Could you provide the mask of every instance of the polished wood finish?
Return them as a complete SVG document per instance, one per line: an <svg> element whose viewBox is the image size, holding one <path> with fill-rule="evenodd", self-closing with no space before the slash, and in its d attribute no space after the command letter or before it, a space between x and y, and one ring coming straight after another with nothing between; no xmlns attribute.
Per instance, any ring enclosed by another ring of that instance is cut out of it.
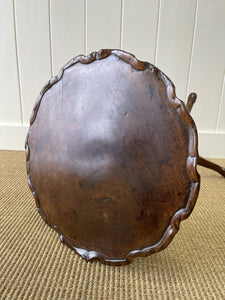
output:
<svg viewBox="0 0 225 300"><path fill-rule="evenodd" d="M195 103L197 98L197 94L195 93L190 93L188 97L188 98L186 106L187 111L190 113L194 104Z"/></svg>
<svg viewBox="0 0 225 300"><path fill-rule="evenodd" d="M198 160L198 164L204 167L208 168L217 172L223 176L224 178L225 176L225 168L222 167L200 156L199 156ZM195 93L190 93L187 100L186 108L189 113L190 113L194 104L195 103L197 98L197 94Z"/></svg>
<svg viewBox="0 0 225 300"><path fill-rule="evenodd" d="M198 164L201 166L208 168L217 172L223 176L224 178L225 176L225 168L218 165L200 156L198 159Z"/></svg>
<svg viewBox="0 0 225 300"><path fill-rule="evenodd" d="M87 260L97 259L105 263L116 265L130 263L135 256L145 256L165 248L171 241L178 229L181 221L189 216L197 199L200 179L196 169L198 157L196 127L183 102L176 98L174 86L167 76L151 64L137 60L133 55L117 50L101 50L86 56L79 56L72 60L53 78L44 86L37 100L30 121L30 126L26 141L26 150L28 181L36 202L38 210L46 222L60 234L60 239Z"/></svg>

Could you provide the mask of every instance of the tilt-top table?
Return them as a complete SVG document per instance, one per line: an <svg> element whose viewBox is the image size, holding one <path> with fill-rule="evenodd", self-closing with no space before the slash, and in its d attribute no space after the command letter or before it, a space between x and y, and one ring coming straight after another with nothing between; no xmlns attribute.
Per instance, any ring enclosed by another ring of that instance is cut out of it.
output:
<svg viewBox="0 0 225 300"><path fill-rule="evenodd" d="M37 205L38 211L46 222L59 233L62 241L87 260L97 259L104 263L115 265L123 265L129 263L137 256L145 256L165 248L171 241L178 230L181 221L189 216L195 204L199 192L200 178L196 169L198 161L202 164L208 162L198 157L197 142L197 132L195 124L189 113L196 96L191 94L186 108L183 102L176 97L174 85L166 75L150 63L139 61L132 55L119 50L101 50L86 56L78 56L63 67L57 76L49 80L42 90L35 105L30 121L30 126L26 141L26 150L28 181ZM217 165L223 176L224 170Z"/></svg>

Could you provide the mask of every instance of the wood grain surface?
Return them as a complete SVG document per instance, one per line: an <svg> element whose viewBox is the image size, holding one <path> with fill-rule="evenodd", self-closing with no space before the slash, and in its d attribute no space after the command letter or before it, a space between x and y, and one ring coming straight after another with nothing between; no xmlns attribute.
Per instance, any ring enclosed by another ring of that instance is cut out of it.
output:
<svg viewBox="0 0 225 300"><path fill-rule="evenodd" d="M159 70L151 64L139 61L133 55L117 50L101 50L86 56L79 56L72 60L54 77L44 86L37 100L30 121L30 127L26 142L26 146L28 181L37 203L37 208L46 222L58 232L65 243L87 260L97 259L108 264L119 265L129 263L136 256L144 256L163 249L168 245L179 228L180 221L189 216L197 199L200 178L196 170L198 156L197 149L197 134L194 122L188 113L183 102L176 98L172 82Z"/></svg>

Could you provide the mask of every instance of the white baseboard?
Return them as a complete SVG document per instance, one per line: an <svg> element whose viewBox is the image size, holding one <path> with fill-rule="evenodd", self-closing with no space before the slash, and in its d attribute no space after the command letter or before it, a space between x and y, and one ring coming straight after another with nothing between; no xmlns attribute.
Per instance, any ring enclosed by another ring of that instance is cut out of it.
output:
<svg viewBox="0 0 225 300"><path fill-rule="evenodd" d="M26 135L28 131L29 126L11 125L0 125L0 150L24 150L25 141Z"/></svg>
<svg viewBox="0 0 225 300"><path fill-rule="evenodd" d="M210 158L225 158L225 132L219 133L199 132L199 155ZM0 125L0 150L24 150L24 144L26 135L28 131L29 125L24 126L16 125Z"/></svg>

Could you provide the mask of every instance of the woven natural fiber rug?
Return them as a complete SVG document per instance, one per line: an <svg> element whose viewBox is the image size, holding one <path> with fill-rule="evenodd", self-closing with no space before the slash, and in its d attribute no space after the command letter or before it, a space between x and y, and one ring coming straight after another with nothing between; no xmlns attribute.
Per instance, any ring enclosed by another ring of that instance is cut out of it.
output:
<svg viewBox="0 0 225 300"><path fill-rule="evenodd" d="M35 202L27 185L25 166L25 156L23 152L5 151L0 151L0 299L108 299L192 299L225 299L225 179L215 172L199 167L199 171L201 175L201 191L194 210L191 216L181 224L181 228L168 248L161 252L146 258L136 258L131 265L124 267L114 267L103 265L98 262L88 263L60 242L58 235L44 223L41 217L36 211ZM225 166L225 160L214 160L220 164Z"/></svg>

